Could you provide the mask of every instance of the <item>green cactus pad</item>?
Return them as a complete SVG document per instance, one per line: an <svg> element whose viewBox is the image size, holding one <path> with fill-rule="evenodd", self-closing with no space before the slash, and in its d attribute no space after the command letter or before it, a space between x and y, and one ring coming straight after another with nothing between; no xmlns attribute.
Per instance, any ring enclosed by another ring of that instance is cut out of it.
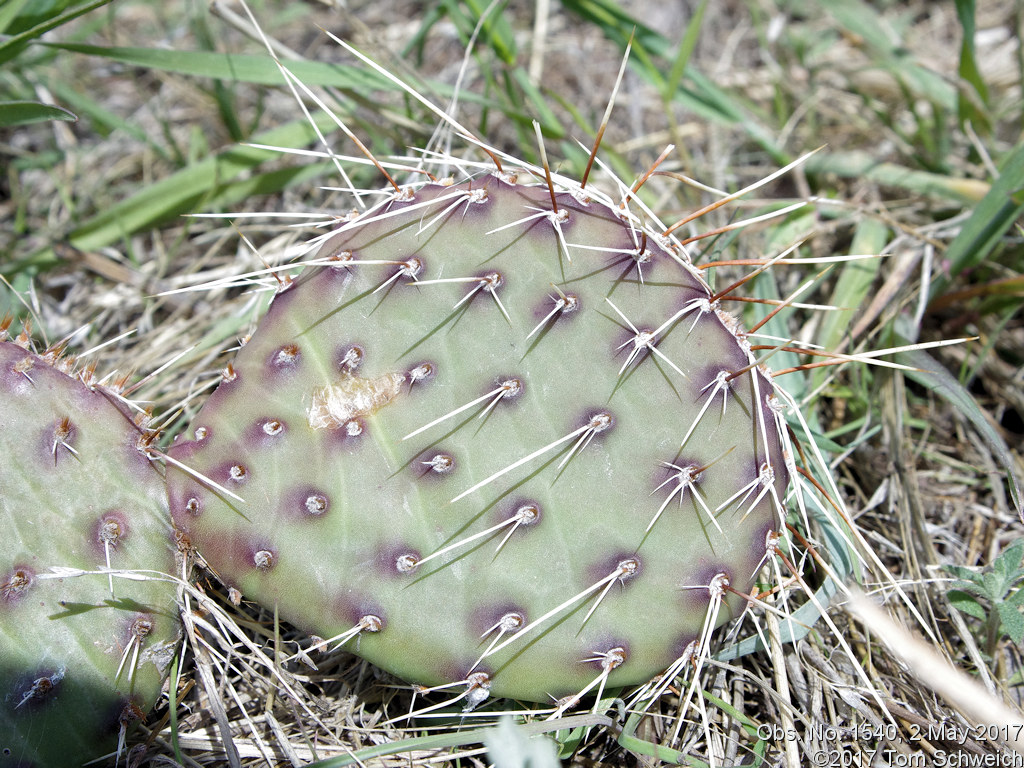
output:
<svg viewBox="0 0 1024 768"><path fill-rule="evenodd" d="M712 602L720 623L744 606L736 593L748 590L766 552L766 536L778 527L788 478L772 380L756 366L743 334L678 246L661 238L615 205L495 174L460 184L433 183L407 188L369 213L350 218L324 242L314 265L281 292L194 422L194 434L174 445L168 477L172 518L227 584L311 632L330 638L406 680L428 686L461 683L469 706L490 694L538 701L575 694L596 683L615 685L643 682L672 664L701 632Z"/></svg>
<svg viewBox="0 0 1024 768"><path fill-rule="evenodd" d="M0 541L0 766L77 766L116 750L126 730L155 704L179 638L175 585L163 579L134 580L103 574L79 575L104 568L174 573L175 556L163 478L141 451L142 433L126 410L109 391L74 378L22 346L0 341L0 523L4 529Z"/></svg>

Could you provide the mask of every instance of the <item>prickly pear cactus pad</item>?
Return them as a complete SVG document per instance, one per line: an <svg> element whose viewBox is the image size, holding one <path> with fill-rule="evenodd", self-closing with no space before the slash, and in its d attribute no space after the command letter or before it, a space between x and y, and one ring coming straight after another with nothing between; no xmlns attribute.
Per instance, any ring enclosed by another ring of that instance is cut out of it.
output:
<svg viewBox="0 0 1024 768"><path fill-rule="evenodd" d="M129 726L154 706L179 637L175 586L167 581L128 579L105 574L76 575L105 568L174 573L174 547L166 506L163 478L140 450L141 430L109 391L62 372L54 355L38 356L22 345L0 341L0 523L4 529L0 542L0 766L76 766L115 751Z"/></svg>
<svg viewBox="0 0 1024 768"><path fill-rule="evenodd" d="M496 173L458 184L432 182L406 188L368 213L351 217L322 245L315 264L282 290L195 420L190 436L174 445L168 475L172 518L218 574L246 598L279 608L280 615L410 681L426 685L463 684L468 707L491 695L538 701L651 678L679 658L705 627L740 611L779 518L788 480L772 379L757 367L740 328L683 253L614 204Z"/></svg>

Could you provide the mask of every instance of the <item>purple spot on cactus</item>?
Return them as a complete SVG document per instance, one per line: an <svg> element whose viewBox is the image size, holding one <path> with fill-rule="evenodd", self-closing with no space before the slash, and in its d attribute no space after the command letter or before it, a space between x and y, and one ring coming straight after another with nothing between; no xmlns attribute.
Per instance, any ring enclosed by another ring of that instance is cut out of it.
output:
<svg viewBox="0 0 1024 768"><path fill-rule="evenodd" d="M683 454L677 454L674 458L658 465L653 474L652 482L656 488L671 489L677 482L685 482L698 486L703 478L703 471L707 469L702 461L691 455Z"/></svg>
<svg viewBox="0 0 1024 768"><path fill-rule="evenodd" d="M320 518L327 514L331 506L330 497L322 490L311 487L299 489L289 494L288 512L305 519Z"/></svg>
<svg viewBox="0 0 1024 768"><path fill-rule="evenodd" d="M736 481L735 481L737 496L729 508L733 509L746 510L758 496L767 495L772 491L766 489L775 483L775 475L774 466L760 460L756 456L738 466L735 473Z"/></svg>
<svg viewBox="0 0 1024 768"><path fill-rule="evenodd" d="M322 430L317 430L317 434L324 440L321 444L325 449L334 450L340 449L350 453L357 451L364 444L363 437L367 435L368 426L366 421L361 417L347 419L338 429Z"/></svg>
<svg viewBox="0 0 1024 768"><path fill-rule="evenodd" d="M271 548L260 548L253 552L251 558L251 564L258 570L264 572L271 570L277 564L277 555L275 550Z"/></svg>
<svg viewBox="0 0 1024 768"><path fill-rule="evenodd" d="M578 429L582 430L580 439L583 441L576 453L580 453L584 444L588 444L596 439L600 439L607 433L613 430L616 422L614 414L606 410L595 410L588 412L581 422Z"/></svg>
<svg viewBox="0 0 1024 768"><path fill-rule="evenodd" d="M124 638L122 642L125 646L136 644L141 645L145 640L153 631L155 627L155 623L153 617L148 614L138 614L126 624Z"/></svg>
<svg viewBox="0 0 1024 768"><path fill-rule="evenodd" d="M378 550L374 559L376 564L377 570L382 576L389 578L409 575L414 573L422 557L418 551L402 544L383 548Z"/></svg>
<svg viewBox="0 0 1024 768"><path fill-rule="evenodd" d="M500 314L506 314L497 291L505 285L505 278L500 272L493 270L488 270L471 275L477 282L467 282L466 285L470 286L456 305L460 308L472 306L478 304L486 309L493 306Z"/></svg>
<svg viewBox="0 0 1024 768"><path fill-rule="evenodd" d="M421 382L427 382L433 379L436 375L436 368L435 364L429 361L425 361L418 364L409 370L406 375L409 385L410 390L417 384Z"/></svg>
<svg viewBox="0 0 1024 768"><path fill-rule="evenodd" d="M575 292L559 292L553 295L549 294L532 309L532 315L536 324L535 332L548 330L557 325L565 325L569 319L577 314L577 310L581 307L581 300Z"/></svg>
<svg viewBox="0 0 1024 768"><path fill-rule="evenodd" d="M521 377L510 376L508 377L500 377L494 381L500 389L500 400L503 401L511 400L519 397L525 389L525 384Z"/></svg>
<svg viewBox="0 0 1024 768"><path fill-rule="evenodd" d="M337 616L343 625L341 631L363 624L363 631L380 632L387 624L387 614L380 603L361 595L357 596L347 594L335 602L333 614ZM371 628L375 625L376 629Z"/></svg>
<svg viewBox="0 0 1024 768"><path fill-rule="evenodd" d="M424 270L425 264L422 258L418 256L411 256L403 260L397 262L397 269L389 270L383 280L379 283L377 291L385 289L390 290L395 284L404 282L414 284L416 279ZM403 281L403 277L408 279Z"/></svg>
<svg viewBox="0 0 1024 768"><path fill-rule="evenodd" d="M615 318L617 324L621 327L612 342L612 356L630 362L623 370L623 375L626 375L630 368L640 364L650 353L650 346L656 346L658 340L653 335L653 327L638 326L638 333L634 331L621 323L621 318Z"/></svg>
<svg viewBox="0 0 1024 768"><path fill-rule="evenodd" d="M130 728L132 723L144 718L146 713L136 700L130 700L124 697L120 697L105 705L100 715L96 734L105 737L111 737L119 734Z"/></svg>
<svg viewBox="0 0 1024 768"><path fill-rule="evenodd" d="M507 637L516 632L528 624L528 613L522 605L510 602L492 603L476 609L470 615L470 631L473 636L480 638L484 647L500 633Z"/></svg>
<svg viewBox="0 0 1024 768"><path fill-rule="evenodd" d="M629 657L629 643L620 639L606 639L596 643L588 643L588 655L582 660L596 669L598 673L611 673L626 663Z"/></svg>
<svg viewBox="0 0 1024 768"><path fill-rule="evenodd" d="M345 373L354 374L362 365L365 355L365 350L363 346L359 344L349 344L340 348L335 356L337 369Z"/></svg>
<svg viewBox="0 0 1024 768"><path fill-rule="evenodd" d="M192 518L198 517L202 513L204 506L203 499L208 491L194 478L185 475L184 471L170 464L168 464L168 476L172 481L168 482L168 501L172 518L177 525L187 530L191 523ZM188 464L190 449L195 447L196 443L184 443L179 446L174 446L170 453L175 460Z"/></svg>
<svg viewBox="0 0 1024 768"><path fill-rule="evenodd" d="M702 404L709 400L715 401L706 410L702 418L712 417L716 420L720 417L723 409L723 400L734 401L726 405L726 411L730 405L736 407L735 398L738 386L737 379L731 378L732 369L719 366L710 366L696 372L689 379L692 389L694 401Z"/></svg>
<svg viewBox="0 0 1024 768"><path fill-rule="evenodd" d="M454 459L450 454L442 453L437 453L428 460L421 463L427 467L427 471L435 474L442 475L451 473L455 468L456 464Z"/></svg>
<svg viewBox="0 0 1024 768"><path fill-rule="evenodd" d="M30 712L35 711L55 701L59 694L60 688L66 672L65 668L44 668L20 678L15 684L12 692L4 703L11 709L15 711Z"/></svg>
<svg viewBox="0 0 1024 768"><path fill-rule="evenodd" d="M615 581L624 586L641 575L643 568L643 563L635 552L619 551L600 560L587 567L585 571L588 585L602 580L614 573L616 574Z"/></svg>
<svg viewBox="0 0 1024 768"><path fill-rule="evenodd" d="M408 552L398 556L395 561L395 567L398 573L403 574L411 574L417 570L421 558L416 553Z"/></svg>
<svg viewBox="0 0 1024 768"><path fill-rule="evenodd" d="M41 433L38 447L44 466L54 467L63 465L67 461L76 459L77 453L75 446L78 436L78 427L72 423L69 417L61 417L54 422Z"/></svg>
<svg viewBox="0 0 1024 768"><path fill-rule="evenodd" d="M272 437L276 437L284 433L285 429L285 425L283 421L276 419L264 419L260 425L261 431L266 435Z"/></svg>
<svg viewBox="0 0 1024 768"><path fill-rule="evenodd" d="M286 422L279 418L268 416L263 416L254 420L246 432L245 439L247 443L265 448L279 444L283 441L288 431Z"/></svg>
<svg viewBox="0 0 1024 768"><path fill-rule="evenodd" d="M512 526L520 527L525 526L534 526L540 524L542 517L542 509L540 504L532 499L519 498L507 505L503 505L497 513L499 523L514 519L518 522L510 524L507 528L503 529L506 533L512 530Z"/></svg>
<svg viewBox="0 0 1024 768"><path fill-rule="evenodd" d="M290 343L282 346L270 353L267 362L269 368L273 371L284 373L290 373L295 371L298 367L301 361L302 355L301 351L297 344Z"/></svg>
<svg viewBox="0 0 1024 768"><path fill-rule="evenodd" d="M427 481L445 479L453 474L457 467L457 462L450 452L437 446L433 446L414 459L410 466L416 473L417 478Z"/></svg>
<svg viewBox="0 0 1024 768"><path fill-rule="evenodd" d="M238 462L229 465L226 470L226 480L240 485L248 481L250 477L250 472L246 465Z"/></svg>
<svg viewBox="0 0 1024 768"><path fill-rule="evenodd" d="M715 305L710 303L711 291L704 285L695 281L691 284L681 284L675 289L669 317L678 316L676 323L688 332L690 328L701 315L710 313Z"/></svg>
<svg viewBox="0 0 1024 768"><path fill-rule="evenodd" d="M680 585L683 599L686 604L693 608L706 608L711 602L713 594L720 598L724 598L728 592L728 588L731 582L731 567L722 562L712 561L706 558L701 558L697 568L691 571L692 574L685 583Z"/></svg>
<svg viewBox="0 0 1024 768"><path fill-rule="evenodd" d="M0 582L0 599L9 603L14 602L22 598L33 584L34 578L34 573L32 569L23 565L16 565L4 578L3 582Z"/></svg>
<svg viewBox="0 0 1024 768"><path fill-rule="evenodd" d="M698 648L699 640L699 636L692 633L686 633L676 639L671 645L669 649L669 655L672 660L687 658L695 659Z"/></svg>
<svg viewBox="0 0 1024 768"><path fill-rule="evenodd" d="M0 369L0 380L5 388L19 394L28 394L34 388L32 370L35 365L36 357L30 354L15 344L6 342L0 345L0 351L5 359L3 365Z"/></svg>
<svg viewBox="0 0 1024 768"><path fill-rule="evenodd" d="M640 252L634 247L610 256L608 263L608 268L614 270L611 274L617 274L617 283L623 282L630 283L643 283L651 281L654 265L654 257L650 249Z"/></svg>
<svg viewBox="0 0 1024 768"><path fill-rule="evenodd" d="M114 549L126 540L130 530L125 516L121 511L113 510L103 514L94 526L93 539L95 545L94 549L99 556L105 557L109 550Z"/></svg>

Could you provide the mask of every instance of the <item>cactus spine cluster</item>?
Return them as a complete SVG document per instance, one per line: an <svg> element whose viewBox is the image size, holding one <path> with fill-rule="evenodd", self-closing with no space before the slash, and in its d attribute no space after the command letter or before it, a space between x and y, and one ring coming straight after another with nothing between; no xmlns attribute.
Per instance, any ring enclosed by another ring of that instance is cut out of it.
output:
<svg viewBox="0 0 1024 768"><path fill-rule="evenodd" d="M59 766L76 765L118 750L129 727L153 707L180 638L175 583L153 575L174 573L175 553L163 478L147 457L148 436L111 389L96 384L89 368L79 369L55 350L34 354L24 333L14 341L0 341L0 521L3 532L0 542L0 766Z"/></svg>
<svg viewBox="0 0 1024 768"><path fill-rule="evenodd" d="M537 701L576 696L597 686L639 683L664 670L715 623L738 611L778 527L788 483L783 424L771 377L757 365L745 333L678 244L654 231L624 205L563 179L539 180L525 167L518 173L486 170L459 184L446 180L406 185L368 212L350 217L322 245L312 266L278 292L267 314L195 419L191 436L174 444L168 478L172 519L227 584L303 627L419 685L461 685L469 708L491 695Z"/></svg>

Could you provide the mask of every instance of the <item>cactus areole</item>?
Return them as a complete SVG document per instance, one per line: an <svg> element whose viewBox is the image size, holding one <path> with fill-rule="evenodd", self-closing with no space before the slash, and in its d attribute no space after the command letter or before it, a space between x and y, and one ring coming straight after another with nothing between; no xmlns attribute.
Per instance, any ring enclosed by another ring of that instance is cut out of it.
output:
<svg viewBox="0 0 1024 768"><path fill-rule="evenodd" d="M168 467L172 519L227 584L300 626L347 648L402 678L423 685L464 684L468 707L491 695L541 701L577 694L598 681L609 686L645 682L680 658L708 621L722 621L740 611L779 519L788 482L781 421L771 378L756 365L743 332L682 251L625 210L580 190L559 190L494 172L465 183L411 185L365 214L351 216L321 245L315 264L279 291L266 315L171 456L188 470Z"/></svg>

